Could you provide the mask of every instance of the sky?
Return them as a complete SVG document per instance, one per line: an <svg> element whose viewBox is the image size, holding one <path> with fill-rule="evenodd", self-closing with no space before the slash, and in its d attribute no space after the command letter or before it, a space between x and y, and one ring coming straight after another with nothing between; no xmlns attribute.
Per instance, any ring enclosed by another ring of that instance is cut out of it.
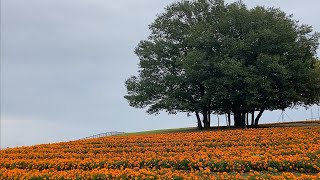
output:
<svg viewBox="0 0 320 180"><path fill-rule="evenodd" d="M139 41L145 40L150 33L148 26L173 0L137 0L133 1L121 0L53 0L1 0L1 139L0 148L30 145L74 140L100 133L112 131L134 132L147 130L196 126L196 121L194 116L187 117L183 112L177 115L169 115L165 113L155 116L146 114L146 109L137 109L130 107L123 97L126 93L124 81L132 75L137 75L139 60L133 52ZM316 31L320 31L319 11L320 1L316 0L293 1L289 0L242 0L249 7L260 5L271 7L277 7L289 14L293 14L295 19L302 23L312 25ZM302 120L319 117L319 107L315 106L312 110L298 109L286 111L283 121ZM262 117L261 122L273 122L282 121L279 111L265 113ZM225 117L220 117L220 124L225 124ZM213 117L215 126L218 117ZM235 1L226 0L227 4Z"/></svg>

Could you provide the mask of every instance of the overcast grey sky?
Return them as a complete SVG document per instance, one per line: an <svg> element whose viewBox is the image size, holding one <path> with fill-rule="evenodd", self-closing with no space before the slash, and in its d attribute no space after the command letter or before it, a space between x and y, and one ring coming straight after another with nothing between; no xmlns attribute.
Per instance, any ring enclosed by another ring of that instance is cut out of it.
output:
<svg viewBox="0 0 320 180"><path fill-rule="evenodd" d="M132 1L122 0L6 0L1 0L1 147L10 147L79 139L91 135L109 131L124 131L129 132L156 129L196 126L195 116L187 117L185 113L176 116L164 114L156 116L147 115L144 109L135 109L129 106L123 97L126 93L124 82L129 76L137 74L137 69L138 58L134 55L133 50L140 40L146 39L149 34L148 25L155 19L156 15L162 12L165 6L175 1L172 0L138 0ZM302 22L313 26L316 31L320 31L319 11L320 1L316 0L293 1L289 0L243 0L250 7L260 5L280 7L283 11L294 14L294 18ZM303 120L311 117L310 110L306 111L302 109L287 111L291 119ZM277 111L263 115L262 122L274 122L278 120L280 112ZM318 107L313 107L314 117L318 117ZM227 0L227 4L235 1Z"/></svg>

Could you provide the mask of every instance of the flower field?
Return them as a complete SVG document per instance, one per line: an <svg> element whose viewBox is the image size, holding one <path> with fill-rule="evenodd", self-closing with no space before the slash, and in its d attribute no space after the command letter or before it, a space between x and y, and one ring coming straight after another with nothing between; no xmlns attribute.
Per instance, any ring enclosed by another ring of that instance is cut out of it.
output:
<svg viewBox="0 0 320 180"><path fill-rule="evenodd" d="M320 127L292 127L288 128L273 128L217 131L189 132L155 134L143 135L116 136L68 142L7 149L0 151L0 179L130 179L320 179Z"/></svg>

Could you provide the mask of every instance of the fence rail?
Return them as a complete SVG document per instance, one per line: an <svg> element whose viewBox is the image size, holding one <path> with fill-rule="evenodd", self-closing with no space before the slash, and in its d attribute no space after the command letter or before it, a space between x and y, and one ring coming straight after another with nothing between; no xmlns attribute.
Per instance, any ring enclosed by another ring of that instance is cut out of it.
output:
<svg viewBox="0 0 320 180"><path fill-rule="evenodd" d="M89 139L99 138L109 136L114 136L123 134L126 132L122 132L112 131L114 132L110 132L102 133L94 135L80 139L80 140Z"/></svg>

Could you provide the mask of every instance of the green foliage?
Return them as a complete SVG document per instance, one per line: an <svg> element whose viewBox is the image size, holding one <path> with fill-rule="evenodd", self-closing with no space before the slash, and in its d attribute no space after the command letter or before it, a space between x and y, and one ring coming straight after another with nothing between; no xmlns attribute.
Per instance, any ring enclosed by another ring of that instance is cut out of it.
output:
<svg viewBox="0 0 320 180"><path fill-rule="evenodd" d="M210 112L220 113L233 113L235 118L235 124L240 123L246 113L256 111L283 109L300 105L309 106L320 102L320 68L319 61L315 58L319 42L319 33L313 33L310 25L300 25L290 16L278 9L272 8L257 7L250 9L240 3L224 4L224 0L203 0L191 1L183 0L169 5L163 14L159 15L150 26L151 34L148 39L140 42L135 51L140 60L139 67L139 75L129 78L126 82L128 93L125 97L131 106L138 108L148 107L147 112L151 114L164 110L173 114L179 112L202 112L205 121Z"/></svg>
<svg viewBox="0 0 320 180"><path fill-rule="evenodd" d="M96 174L95 176L94 174L93 180L106 180L107 178L108 177L104 174Z"/></svg>

